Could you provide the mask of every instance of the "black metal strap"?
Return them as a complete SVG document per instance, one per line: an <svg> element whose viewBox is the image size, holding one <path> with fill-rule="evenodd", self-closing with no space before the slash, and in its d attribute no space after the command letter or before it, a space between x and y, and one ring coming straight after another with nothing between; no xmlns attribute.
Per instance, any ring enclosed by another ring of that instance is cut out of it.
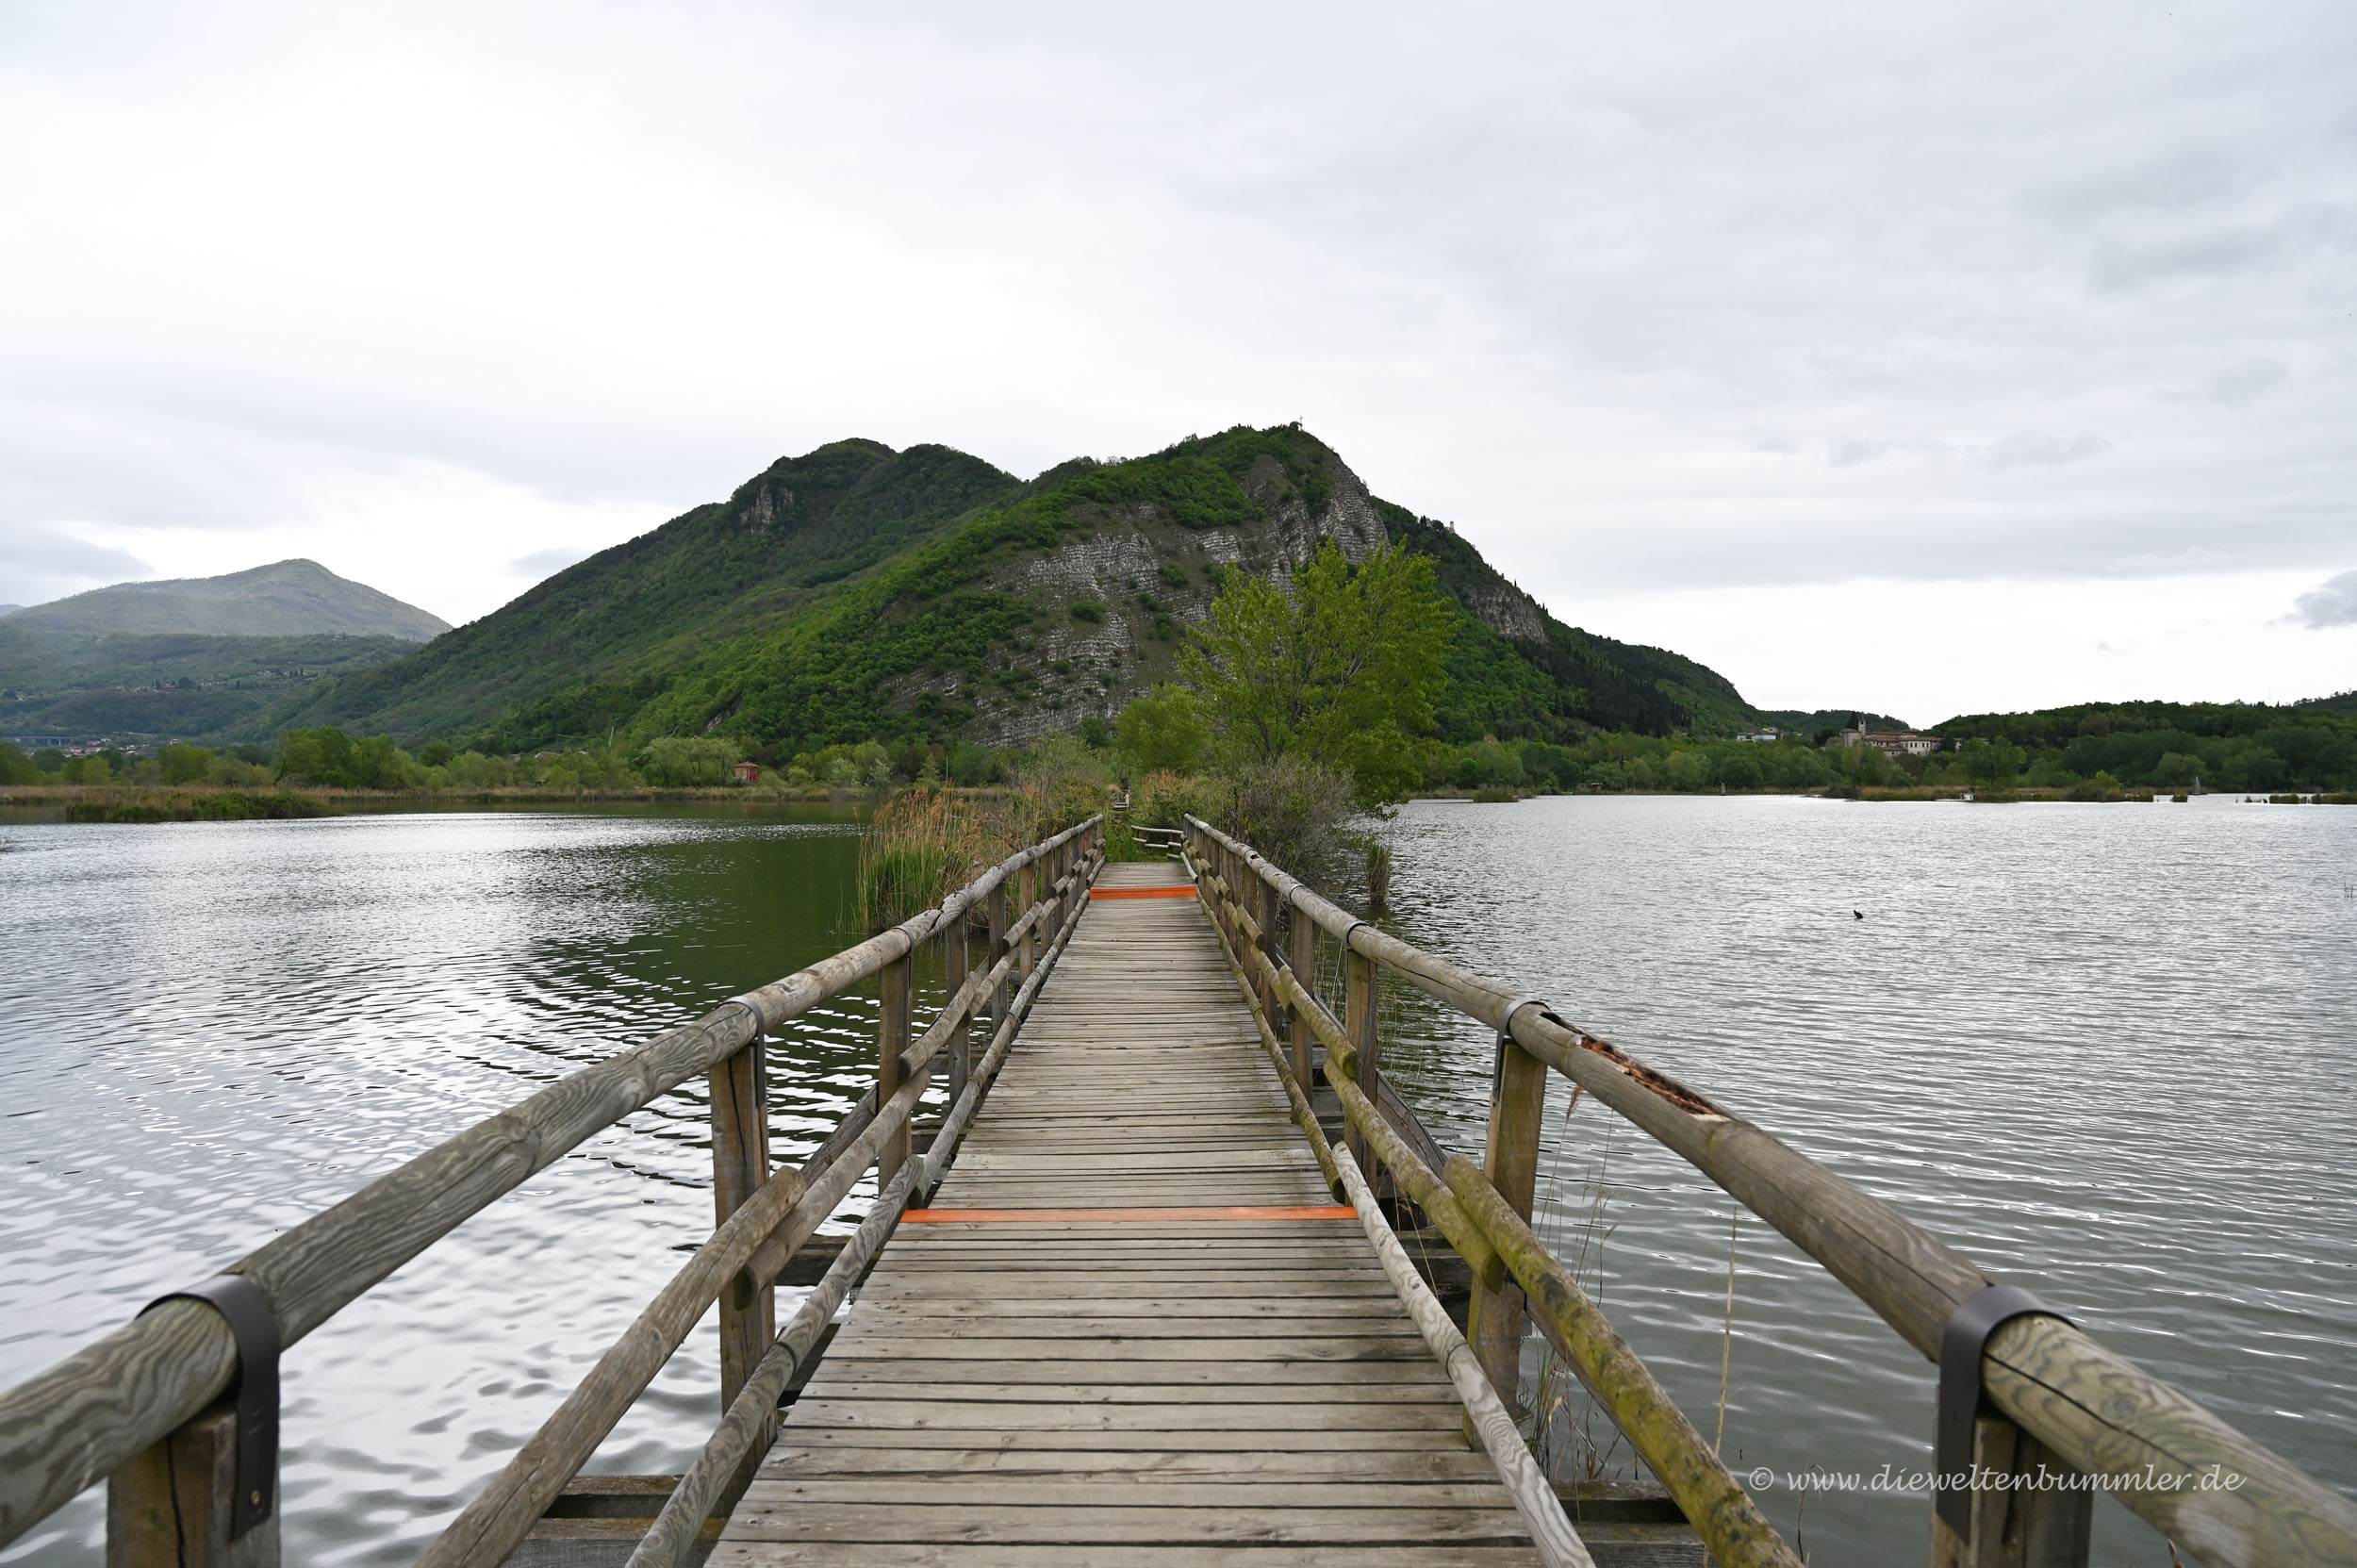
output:
<svg viewBox="0 0 2357 1568"><path fill-rule="evenodd" d="M2026 1290L1994 1284L1967 1298L1954 1309L1941 1335L1935 1447L1935 1513L1961 1539L1969 1539L1974 1461L1973 1430L1983 1399L1982 1360L1988 1341L2003 1324L2024 1315L2046 1315L2069 1322Z"/></svg>
<svg viewBox="0 0 2357 1568"><path fill-rule="evenodd" d="M1508 1003L1498 1024L1493 1058L1492 1096L1493 1103L1502 1092L1503 1070L1507 1047L1510 1040L1513 1017L1523 1007L1536 1005L1543 1006L1543 999L1524 994L1515 996Z"/></svg>
<svg viewBox="0 0 2357 1568"><path fill-rule="evenodd" d="M236 1400L237 1428L231 1536L236 1539L270 1516L273 1510L279 1440L279 1360L281 1345L277 1316L267 1296L251 1279L228 1273L157 1298L141 1311L151 1311L168 1301L184 1298L199 1300L210 1306L227 1322L235 1343L239 1365L230 1389Z"/></svg>

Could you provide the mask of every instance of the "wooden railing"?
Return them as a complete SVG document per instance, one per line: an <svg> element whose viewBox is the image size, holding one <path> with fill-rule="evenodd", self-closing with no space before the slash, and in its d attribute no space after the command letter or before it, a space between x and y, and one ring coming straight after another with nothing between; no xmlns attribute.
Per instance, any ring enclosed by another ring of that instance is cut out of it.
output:
<svg viewBox="0 0 2357 1568"><path fill-rule="evenodd" d="M1341 1100L1351 1151L1371 1174L1380 1167L1465 1260L1475 1279L1468 1339L1508 1404L1516 1397L1525 1325L1535 1328L1591 1389L1723 1565L1796 1561L1678 1409L1531 1228L1546 1074L1559 1073L1679 1155L1799 1246L1935 1362L1988 1301L1994 1283L1977 1266L1899 1213L1700 1093L1649 1067L1532 998L1396 939L1321 897L1234 838L1189 817L1189 862L1330 1181L1341 1181L1310 1110L1314 1044L1326 1047L1325 1080ZM2092 1478L2198 1560L2238 1568L2357 1563L2357 1506L2061 1319L2032 1305L1946 1358L1974 1376L1955 1410L1970 1424L1968 1486L1933 1515L1930 1559L1937 1568L2076 1568L2087 1561ZM1379 1068L1378 972L1387 971L1498 1032L1487 1145L1481 1164L1440 1150L1384 1085ZM1317 993L1319 934L1342 946L1343 999L1338 1014Z"/></svg>
<svg viewBox="0 0 2357 1568"><path fill-rule="evenodd" d="M747 1390L783 1389L777 1363L807 1354L824 1315L791 1352L809 1305L782 1339L773 1330L773 1280L871 1164L883 1197L868 1222L888 1230L903 1200L935 1183L1080 909L1102 850L1103 818L1094 817L997 865L937 907L686 1024L576 1072L458 1134L226 1267L247 1299L258 1286L277 1347L293 1344L464 1221L585 1140L702 1072L710 1079L717 1229L509 1464L455 1519L421 1560L439 1568L490 1568L506 1559L716 1300L719 1303L723 1429L743 1428L717 1477L695 1471L694 1525L741 1488L775 1431L776 1391L744 1420ZM267 1474L257 1473L255 1422L240 1432L233 1387L263 1371L243 1366L225 1310L190 1298L170 1298L0 1397L0 1545L14 1539L96 1481L107 1479L108 1564L264 1568L278 1561L277 1514L237 1520L238 1496L275 1494L275 1400L268 1411ZM881 982L878 1084L799 1168L771 1169L763 1038L806 1011L874 977ZM921 1037L911 1023L916 954L927 942L939 943L948 1001ZM915 1106L946 1057L948 1107L927 1157L913 1157ZM970 954L968 927L979 911L988 923L982 953ZM994 1028L979 1063L971 1025L985 1016Z"/></svg>

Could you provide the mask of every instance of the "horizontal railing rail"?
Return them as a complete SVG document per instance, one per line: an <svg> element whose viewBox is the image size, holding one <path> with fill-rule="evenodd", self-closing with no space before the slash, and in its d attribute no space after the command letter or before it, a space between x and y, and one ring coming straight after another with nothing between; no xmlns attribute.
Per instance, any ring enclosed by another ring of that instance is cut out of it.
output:
<svg viewBox="0 0 2357 1568"><path fill-rule="evenodd" d="M1339 1093L1361 1163L1369 1149L1475 1269L1473 1340L1494 1381L1513 1390L1525 1303L1543 1334L1587 1381L1724 1562L1751 1561L1740 1540L1712 1536L1712 1511L1728 1502L1717 1478L1689 1468L1693 1444L1663 1428L1665 1395L1646 1392L1641 1368L1529 1228L1545 1074L1558 1073L1693 1165L1813 1257L1915 1347L1937 1362L1957 1309L1995 1284L1979 1267L1894 1209L1716 1102L1510 987L1395 938L1321 896L1234 838L1190 816L1191 864L1276 1051L1279 1022L1289 1036L1295 1096L1310 1088L1312 1040L1327 1048L1327 1081ZM2083 1486L2004 1486L2004 1477L2048 1471L2100 1478L2121 1503L2202 1561L2225 1565L2357 1564L2357 1505L2057 1316L2036 1311L2003 1321L1985 1338L1977 1372L1989 1410L1973 1411L1970 1521L1961 1532L1935 1511L1935 1563L2085 1563L2089 1494ZM1499 1033L1486 1161L1455 1158L1437 1172L1379 1114L1369 1092L1377 1085L1376 973L1385 970ZM1317 997L1313 941L1322 933L1343 948L1344 1001L1339 1018Z"/></svg>
<svg viewBox="0 0 2357 1568"><path fill-rule="evenodd" d="M1047 937L1061 937L1086 900L1076 896L1101 857L1103 817L1094 817L1001 861L937 906L782 980L732 999L703 1016L580 1070L446 1140L224 1269L259 1289L275 1321L278 1346L291 1345L460 1224L592 1136L703 1072L712 1077L717 1230L506 1471L461 1514L425 1560L496 1564L531 1526L717 1296L722 1303L722 1406L727 1408L769 1347L769 1282L871 1164L886 1188L908 1162L915 1106L939 1058L948 1052L950 1110L934 1146L944 1160L975 1099L968 1026L986 1011L1003 1040L1017 1017L1011 981L1034 993ZM232 1543L225 1506L235 1442L224 1447L219 1401L239 1374L238 1341L223 1312L196 1299L172 1298L0 1395L0 1545L15 1539L92 1484L108 1477L109 1561L228 1562ZM816 1005L880 976L884 993L877 1085L799 1170L769 1170L761 1040ZM932 939L942 945L948 997L930 1030L912 1041L909 1018L915 951ZM220 1509L190 1491L191 1432L208 1443ZM984 964L968 968L966 929L978 913L989 920ZM239 1543L239 1564L276 1560L274 1518L267 1541Z"/></svg>

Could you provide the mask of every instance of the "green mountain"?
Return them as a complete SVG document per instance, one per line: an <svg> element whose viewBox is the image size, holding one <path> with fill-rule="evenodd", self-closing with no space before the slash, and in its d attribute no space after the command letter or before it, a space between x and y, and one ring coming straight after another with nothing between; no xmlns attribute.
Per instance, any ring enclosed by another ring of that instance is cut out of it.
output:
<svg viewBox="0 0 2357 1568"><path fill-rule="evenodd" d="M1829 710L1757 710L1757 719L1762 725L1774 727L1781 732L1812 736L1821 730L1846 728L1856 718L1862 718L1870 729L1887 731L1909 731L1913 727L1894 717L1857 708L1838 708Z"/></svg>
<svg viewBox="0 0 2357 1568"><path fill-rule="evenodd" d="M329 634L280 636L228 636L188 634L86 634L20 629L11 618L0 626L0 732L22 734L59 734L76 737L213 739L252 720L259 710L334 677L386 663L416 650L413 639Z"/></svg>
<svg viewBox="0 0 2357 1568"><path fill-rule="evenodd" d="M1488 566L1456 529L1374 498L1333 451L1294 426L1192 437L1152 456L1109 464L1076 458L1027 483L948 448L842 441L777 464L730 497L567 569L503 608L405 657L257 714L252 733L332 722L353 730L459 739L511 752L604 735L724 733L769 759L835 742L922 736L1014 744L1111 712L1174 668L1179 627L1205 612L1226 569L1279 572L1331 539L1355 559L1397 539L1430 557L1463 619L1438 707L1443 737L1569 736L1589 728L1727 731L1753 721L1753 712L1725 678L1674 653L1592 635L1563 624Z"/></svg>
<svg viewBox="0 0 2357 1568"><path fill-rule="evenodd" d="M215 738L297 690L400 657L449 627L435 616L299 558L221 577L117 585L0 617L0 724L9 733L133 739Z"/></svg>
<svg viewBox="0 0 2357 1568"><path fill-rule="evenodd" d="M442 636L412 657L272 711L263 728L339 723L354 729L418 735L468 734L499 726L520 707L545 713L519 731L519 745L604 732L716 646L761 635L840 593L832 588L1022 488L1017 479L963 453L927 444L898 453L879 443L855 438L777 462L722 503L701 505L649 533L570 566L490 615Z"/></svg>
<svg viewBox="0 0 2357 1568"><path fill-rule="evenodd" d="M449 624L431 614L303 559L292 559L218 577L120 584L17 611L8 617L8 630L67 633L91 636L117 634L189 634L229 636L317 635L382 635L420 643L450 630Z"/></svg>

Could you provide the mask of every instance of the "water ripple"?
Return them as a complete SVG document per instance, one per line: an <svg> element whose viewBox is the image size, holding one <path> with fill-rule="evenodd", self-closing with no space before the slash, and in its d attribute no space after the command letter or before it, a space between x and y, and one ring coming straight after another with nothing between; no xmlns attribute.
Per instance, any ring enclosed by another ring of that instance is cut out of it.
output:
<svg viewBox="0 0 2357 1568"><path fill-rule="evenodd" d="M1393 926L1400 935L1556 1002L1569 1016L1701 1089L1896 1206L2002 1279L2033 1288L2101 1338L2334 1487L2357 1492L2357 1041L2347 956L2357 948L2357 812L2260 807L1864 806L1797 799L1551 798L1508 806L1418 803L1400 816ZM1740 1228L1726 1452L1779 1470L1917 1468L1929 1460L1932 1369L1810 1260L1748 1215ZM1599 1285L1617 1324L1706 1430L1718 1405L1732 1201L1696 1173L1593 1105L1564 1119L1560 1086L1551 1105L1541 1219L1566 1251L1600 1251ZM1458 1147L1479 1148L1490 1045L1478 1028L1414 996L1389 999L1398 1040L1386 1046L1409 1097ZM1806 1516L1808 1546L1819 1564L1880 1564L1922 1548L1923 1501L1819 1494ZM2096 1562L2167 1564L2158 1537L2109 1501L2099 1506ZM1763 1506L1789 1535L1800 1499L1777 1492Z"/></svg>

